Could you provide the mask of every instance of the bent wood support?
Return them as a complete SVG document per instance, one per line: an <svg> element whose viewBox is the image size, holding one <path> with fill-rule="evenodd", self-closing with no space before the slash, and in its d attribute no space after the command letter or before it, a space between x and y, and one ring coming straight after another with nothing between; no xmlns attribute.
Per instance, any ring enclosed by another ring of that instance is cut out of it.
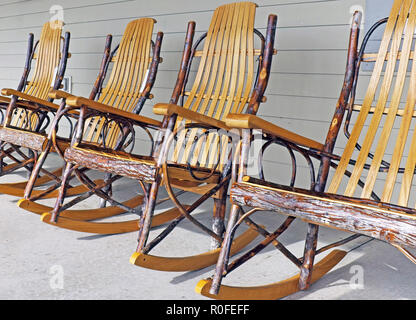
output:
<svg viewBox="0 0 416 320"><path fill-rule="evenodd" d="M5 184L6 185L0 185L0 193L6 194L18 197L24 197L25 187L18 187ZM40 196L44 199L49 199L58 197L59 190L54 190L45 194L45 190L33 190L31 196L36 198ZM68 196L75 196L87 192L89 189L82 185L77 186L68 188L66 191ZM102 183L103 180L96 180L95 183ZM20 185L24 183L19 183Z"/></svg>
<svg viewBox="0 0 416 320"><path fill-rule="evenodd" d="M10 183L6 183L0 184L0 193L19 197L23 197L24 195L25 188L27 184L27 181L20 181L22 182ZM62 173L62 168L60 168L54 171L49 175L44 174L36 180L35 187L41 186L55 180L53 176L59 177Z"/></svg>
<svg viewBox="0 0 416 320"><path fill-rule="evenodd" d="M136 252L131 256L130 261L131 264L142 267L155 270L175 272L199 270L212 265L216 263L221 249L219 248L202 254L184 257L163 257L145 254L144 253ZM250 228L234 240L231 249L231 255L238 253L242 249L251 243L258 235L258 233ZM157 215L152 219L156 219Z"/></svg>
<svg viewBox="0 0 416 320"><path fill-rule="evenodd" d="M55 171L52 172L51 175L43 175L37 179L36 184L35 182L34 186L40 186L54 180L52 177L52 175L57 177L61 176L62 172L62 168L60 168ZM19 188L24 189L27 183L27 181L23 181L21 182L0 184L0 186L4 186L14 188Z"/></svg>
<svg viewBox="0 0 416 320"><path fill-rule="evenodd" d="M94 220L113 216L125 213L125 210L117 206L109 206L109 207L93 209L70 209L60 212L60 217L64 217L82 221ZM52 211L54 207L51 207L35 202L25 199L21 199L18 203L19 207L32 213L41 214ZM143 196L139 195L123 203L126 207L135 208L143 203Z"/></svg>
<svg viewBox="0 0 416 320"><path fill-rule="evenodd" d="M202 295L213 299L222 300L276 300L287 296L299 291L298 282L299 284L300 273L290 278L268 285L249 287L241 287L221 285L218 296L208 293L211 287L212 279L205 279L199 281L195 288L196 292ZM326 274L343 259L347 252L340 250L334 250L320 261L314 265L312 274L311 283L315 282L321 278Z"/></svg>
<svg viewBox="0 0 416 320"><path fill-rule="evenodd" d="M77 220L61 216L60 215L56 223L51 221L52 213L44 213L41 217L41 221L56 227L67 229L80 232L99 234L116 234L132 232L139 230L139 219L137 219L119 222L97 222ZM180 215L179 211L175 209L172 209L165 212L155 215L152 223L152 227L156 227L166 223L176 218ZM107 209L106 207L101 209Z"/></svg>

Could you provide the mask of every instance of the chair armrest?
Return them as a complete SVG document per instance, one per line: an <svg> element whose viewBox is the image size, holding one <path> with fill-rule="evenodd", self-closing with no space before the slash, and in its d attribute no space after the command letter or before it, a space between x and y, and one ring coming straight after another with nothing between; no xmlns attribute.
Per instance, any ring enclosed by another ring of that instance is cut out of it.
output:
<svg viewBox="0 0 416 320"><path fill-rule="evenodd" d="M69 96L71 97L66 98L66 103L71 106L78 107L86 106L88 108L99 112L104 113L115 116L126 118L140 125L145 125L159 128L162 127L162 122L158 121L154 119L142 116L129 112L114 108L114 107L91 100L86 98L74 96Z"/></svg>
<svg viewBox="0 0 416 320"><path fill-rule="evenodd" d="M188 120L195 122L212 126L217 128L222 129L229 131L231 128L226 125L226 123L220 120L195 112L174 104L158 103L153 108L153 112L156 114L166 116L171 116L175 114Z"/></svg>
<svg viewBox="0 0 416 320"><path fill-rule="evenodd" d="M55 100L56 99L67 99L69 97L73 96L73 95L67 92L60 90L51 90L48 95L51 98Z"/></svg>
<svg viewBox="0 0 416 320"><path fill-rule="evenodd" d="M11 89L6 88L1 90L1 94L4 96L11 96L13 95L30 102L42 105L55 111L59 109L59 106L51 102L29 95L19 91L12 89Z"/></svg>
<svg viewBox="0 0 416 320"><path fill-rule="evenodd" d="M226 117L225 122L229 127L243 129L255 129L262 130L262 132L282 139L292 143L306 147L311 148L318 150L324 150L324 145L311 139L305 137L292 132L282 128L258 117L254 115L244 114L230 114Z"/></svg>

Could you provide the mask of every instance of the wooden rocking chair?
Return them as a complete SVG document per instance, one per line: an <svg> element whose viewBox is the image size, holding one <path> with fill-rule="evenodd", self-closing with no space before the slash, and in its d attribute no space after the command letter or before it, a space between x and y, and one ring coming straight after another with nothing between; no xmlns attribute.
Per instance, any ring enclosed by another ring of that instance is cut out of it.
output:
<svg viewBox="0 0 416 320"><path fill-rule="evenodd" d="M0 159L0 177L14 172L19 169L24 168L30 173L37 158L36 150L38 149L37 139L25 139L25 133L32 133L36 137L41 136L50 122L50 113L56 112L60 106L53 103L53 99L48 96L50 90L60 88L65 72L68 58L70 54L68 53L70 34L66 31L64 39L62 35L63 21L52 21L44 24L39 41L34 44L34 35L30 33L26 61L24 71L17 89L3 89L0 98L0 106L6 114L0 129L0 148L1 152ZM26 182L17 183L6 183L0 184L0 192L22 197ZM51 173L42 171L43 176L38 180L39 184L50 182L59 172ZM36 66L32 78L28 82L33 60L36 60ZM22 147L30 149L28 154L22 151ZM7 164L9 160L13 161Z"/></svg>
<svg viewBox="0 0 416 320"><path fill-rule="evenodd" d="M163 32L158 32L155 44L152 40L153 27L156 20L149 18L143 18L129 22L119 45L111 52L112 35L107 36L106 46L99 74L90 95L89 99L73 96L61 91L50 92L51 97L63 99L61 105L54 119L48 137L44 138L43 149L35 166L25 190L25 198L20 200L18 204L23 209L39 214L52 211L53 207L46 206L37 201L53 197L63 201L63 197L78 196L60 209L61 222L57 226L66 227L65 221L75 223L74 230L82 231L85 223L88 231L92 228L96 233L107 233L108 227L92 221L98 219L109 217L123 213L127 210L132 210L142 203L143 195L136 195L131 199L121 203L111 199L111 185L122 177L109 174L102 180L91 181L85 173L94 167L72 170L70 175L66 170L62 180L45 190L34 190L35 183L39 173L50 151L54 150L65 160L65 153L70 143L64 143L57 135L57 130L60 119L66 114L70 114L77 110L79 117L77 127L82 126L83 131L72 138L72 147L76 145L75 141L81 141L82 145L91 149L103 148L123 152L128 148L134 148L135 135L134 130L127 121L123 121L124 117L145 129L151 140L153 139L149 129L161 127L161 122L138 115L143 107L146 100L152 97L151 92L161 58L160 54ZM69 210L72 206L91 197L93 195L104 196L99 209L79 209ZM137 220L112 224L110 233L117 233L138 230ZM114 62L113 68L106 85L102 88L110 62ZM81 186L71 187L67 183L76 176L81 181ZM43 221L48 221L47 214L42 217ZM55 190L62 186L63 193ZM104 207L108 201L112 206Z"/></svg>
<svg viewBox="0 0 416 320"><path fill-rule="evenodd" d="M138 163L139 168L137 177L147 182L145 210L141 218L137 251L130 258L131 263L142 267L165 271L177 271L196 270L214 264L219 254L218 248L223 236L227 194L232 168L232 137L228 127L222 120L229 112L255 114L263 101L274 51L274 40L277 16L269 15L266 39L254 27L256 4L248 2L242 2L220 6L215 10L208 31L195 45L189 56L191 41L187 42L182 66L187 65L189 70L193 57L202 56L191 91L186 91L180 82L182 74L178 77L180 86L176 86L170 104L157 104L154 108L154 112L165 116L164 120L167 125L167 132L159 153L148 163ZM148 254L169 235L185 218L213 239L211 252L183 257L163 257ZM159 188L163 184L180 215L165 228L152 241L148 241L149 230L157 216L153 217ZM202 204L210 198L214 199L212 228L206 226L191 214ZM199 194L199 198L189 205L183 204L174 193L173 188ZM237 252L251 242L255 233L250 230L234 241L232 252ZM177 92L183 92L187 99L181 106L177 106ZM254 35L258 35L261 43L260 50L254 48ZM205 42L202 51L196 51L203 38ZM259 56L256 78L255 56ZM187 39L192 39L193 29Z"/></svg>
<svg viewBox="0 0 416 320"><path fill-rule="evenodd" d="M416 210L410 206L412 183L415 171L416 157L416 138L413 132L416 100L416 65L413 38L416 27L416 0L395 0L389 19L382 19L371 28L365 37L358 53L357 46L361 14L357 12L354 16L350 40L347 68L343 88L325 142L322 144L285 130L254 116L230 115L225 123L229 126L246 130L242 139L242 163L238 178L231 188L232 210L221 254L213 278L199 281L196 290L206 296L218 299L277 299L307 288L324 275L344 257L347 252L336 249L314 265L315 256L363 235L388 242L405 254L414 263L416 259L405 247L416 247ZM300 273L292 278L265 286L245 287L221 285L223 277L245 262L269 244L273 244L300 269ZM260 129L267 137L260 158L269 145L276 144L288 149L294 162L292 180L289 185L276 184L265 180L261 171L258 179L247 175L245 167L252 129ZM265 238L260 244L229 264L229 247L236 229L244 221L257 228ZM298 258L277 239L297 217L309 223L303 257ZM253 213L266 210L278 212L289 216L279 228L272 232L259 228L253 220ZM310 166L311 178L310 190L295 188L296 152L306 159ZM362 104L355 104L359 71L363 62L376 62ZM354 233L349 238L317 248L319 225ZM385 29L378 53L372 54L365 52L368 41L375 30L385 24ZM332 153L343 121L347 141L340 157ZM320 163L319 172L316 177L312 159L318 159ZM350 132L349 125L353 119L354 126ZM410 78L406 74L410 66ZM250 210L242 212L246 205ZM332 167L334 174L329 174ZM401 104L401 96L405 102Z"/></svg>

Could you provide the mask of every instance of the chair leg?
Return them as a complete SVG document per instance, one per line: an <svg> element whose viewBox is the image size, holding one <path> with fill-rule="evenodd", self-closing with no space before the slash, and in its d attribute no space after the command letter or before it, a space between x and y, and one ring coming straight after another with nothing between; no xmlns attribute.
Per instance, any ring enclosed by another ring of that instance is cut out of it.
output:
<svg viewBox="0 0 416 320"><path fill-rule="evenodd" d="M27 184L25 188L24 195L24 199L29 199L33 190L35 182L39 175L41 169L49 153L51 146L51 142L48 142L48 143L45 149L41 153L38 158L33 168L31 173Z"/></svg>
<svg viewBox="0 0 416 320"><path fill-rule="evenodd" d="M65 168L62 178L61 186L59 190L59 192L54 208L52 212L51 221L52 221L56 222L60 209L62 206L65 198L66 192L67 186L68 188L69 178L71 177L73 170L75 166L67 161Z"/></svg>
<svg viewBox="0 0 416 320"><path fill-rule="evenodd" d="M107 186L102 190L111 197L112 195L112 186L111 184ZM105 208L107 203L107 201L103 199L100 199L100 203L99 207L101 208ZM107 173L104 179L105 184L106 183L111 179L112 175L112 174Z"/></svg>
<svg viewBox="0 0 416 320"><path fill-rule="evenodd" d="M0 156L0 174L3 170L4 165L5 167L4 157L2 156ZM3 153L4 151L4 146L2 143L0 146L0 152Z"/></svg>
<svg viewBox="0 0 416 320"><path fill-rule="evenodd" d="M156 181L151 184L150 188L146 202L139 224L139 232L138 241L137 252L141 252L145 248L148 237L150 231L152 220L153 215L156 204L156 200L158 193L159 187L159 183Z"/></svg>
<svg viewBox="0 0 416 320"><path fill-rule="evenodd" d="M221 251L218 258L214 276L213 275L212 285L210 289L210 294L217 294L219 290L225 269L228 264L230 254L229 249L230 248L229 244L232 239L232 230L238 219L240 208L236 205L232 205L228 223L223 242Z"/></svg>
<svg viewBox="0 0 416 320"><path fill-rule="evenodd" d="M221 188L220 193L221 197L218 199L214 199L214 205L213 218L212 229L214 233L222 237L224 233L225 229L225 225L224 223L226 210L227 198L227 188ZM213 250L219 248L222 244L216 239L211 237L211 249Z"/></svg>
<svg viewBox="0 0 416 320"><path fill-rule="evenodd" d="M27 178L29 179L34 166L33 163L29 163L28 166L29 171L27 173ZM28 154L30 159L31 158L35 158L36 156L36 155L33 151L29 149Z"/></svg>
<svg viewBox="0 0 416 320"><path fill-rule="evenodd" d="M319 226L312 224L308 224L308 229L306 238L305 243L303 262L300 273L299 284L299 290L306 290L309 288L311 281L313 269L314 259L316 254Z"/></svg>

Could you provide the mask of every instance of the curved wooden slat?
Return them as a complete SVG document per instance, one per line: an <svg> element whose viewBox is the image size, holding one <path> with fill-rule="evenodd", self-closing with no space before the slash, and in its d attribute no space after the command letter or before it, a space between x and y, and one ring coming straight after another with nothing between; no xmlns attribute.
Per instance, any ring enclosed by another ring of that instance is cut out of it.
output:
<svg viewBox="0 0 416 320"><path fill-rule="evenodd" d="M44 213L41 217L41 221L54 226L75 231L88 233L101 234L116 234L132 232L139 230L139 219L120 222L93 222L77 220L60 216L57 222L51 222L51 213ZM156 227L166 223L178 217L180 214L177 209L172 209L154 216L152 227Z"/></svg>
<svg viewBox="0 0 416 320"><path fill-rule="evenodd" d="M195 288L196 292L206 297L219 300L276 300L287 296L299 291L298 287L299 279L299 274L288 279L268 285L249 287L240 287L221 285L218 295L213 295L209 293L212 281L211 279L200 280ZM311 283L315 282L321 278L343 259L347 252L340 250L334 250L320 261L314 265Z"/></svg>
<svg viewBox="0 0 416 320"><path fill-rule="evenodd" d="M170 271L174 272L198 270L207 267L216 263L220 252L220 248L202 254L185 257L158 257L160 256L149 255L137 252L132 255L130 259L130 263L138 266L161 271ZM234 240L231 249L231 254L234 255L254 240L259 235L256 231L249 229ZM154 219L158 216L156 215L153 219Z"/></svg>
<svg viewBox="0 0 416 320"><path fill-rule="evenodd" d="M40 186L54 180L53 178L47 175L43 175L37 179L34 185L35 186ZM13 188L25 188L27 181L21 181L23 182L10 183L6 183L0 185ZM62 173L62 168L58 168L60 169L55 170L52 174L59 177ZM14 165L13 163L12 165L6 166L2 169L7 170L8 167Z"/></svg>
<svg viewBox="0 0 416 320"><path fill-rule="evenodd" d="M229 112L242 113L247 104L254 80L254 25L256 5L250 2L241 2L220 6L214 12L201 55L201 58L195 80L183 107L192 111L197 112L216 119L223 119ZM228 140L224 137L219 138L215 133L209 133L205 139L199 139L196 145L193 149L194 138L201 134L201 130L191 128L187 135L185 130L181 132L171 160L180 163L187 163L189 157L191 165L198 163L203 167L211 168L215 165L219 149L221 153L219 169L222 168L227 157ZM177 126L183 123L183 119L178 118Z"/></svg>
<svg viewBox="0 0 416 320"><path fill-rule="evenodd" d="M110 206L110 207L91 209L65 210L60 213L60 217L68 217L74 220L86 221L90 220L94 220L98 219L105 218L125 213L125 210L120 208L116 206ZM25 199L21 199L18 203L18 206L23 209L36 214L41 214L52 211L53 208L42 204ZM126 206L133 208L143 203L143 196L139 195L123 203Z"/></svg>
<svg viewBox="0 0 416 320"><path fill-rule="evenodd" d="M228 127L224 126L222 119L230 112L243 113L249 104L249 112L256 113L258 105L262 100L268 77L273 47L276 22L276 15L270 15L267 30L267 39L261 38L263 54L268 57L259 66L260 75L254 78L254 23L256 4L251 2L237 2L220 6L214 12L207 33L197 43L204 41L197 72L193 79L190 91L184 96L184 102L181 107L175 108L178 103L176 92L187 92L186 88L175 87L170 104L161 104L155 107L161 113L166 112L167 117L172 112L167 125L168 130L175 132L163 144L163 154L155 153L159 160L158 166L163 169L164 184L175 206L180 208L182 204L175 196L171 188L174 180L179 189L195 192L187 186L189 181L196 182L197 177L179 179L170 173L170 166L198 167L200 169L222 172L231 155L231 147ZM220 253L220 249L189 257L163 257L150 255L152 249L166 237L177 225L171 224L154 239L148 242L148 235L158 192L162 179L161 175L159 180L154 178L149 195L149 202L144 213L136 253L131 258L131 263L151 269L167 271L179 271L196 270L215 263ZM216 187L205 193L191 205L192 210L182 210L183 216L214 239L215 245L220 243L226 209L227 191L230 175L226 174L221 175L218 180L213 182ZM189 213L213 196L214 190L218 195L214 204L212 229L207 228ZM239 240L235 247L247 245L250 241L245 242ZM177 84L182 85L182 75L180 74ZM187 80L188 70L186 70L183 79ZM252 92L250 104L247 99ZM188 59L185 53L183 62ZM253 84L258 80L254 89ZM205 129L210 127L214 130ZM160 174L161 170L155 174Z"/></svg>
<svg viewBox="0 0 416 320"><path fill-rule="evenodd" d="M61 37L63 25L63 21L48 21L43 26L39 41L38 50L36 57L36 64L32 79L27 84L25 88L24 93L43 100L48 100L48 95L50 90L55 83L56 71L59 66L61 55ZM26 126L24 113L28 111L22 108L21 108L15 108L10 124L15 127L19 127ZM31 118L30 128L34 129L38 123L37 116L34 115L29 117Z"/></svg>
<svg viewBox="0 0 416 320"><path fill-rule="evenodd" d="M67 57L62 55L62 37L63 21L47 21L43 26L37 48L37 53L31 57L36 60L32 78L25 84L23 92L15 92L22 96L13 107L8 114L3 127L12 126L19 132L23 134L28 131L18 130L19 128L34 131L38 129L40 125L38 115L32 111L34 107L34 103L44 103L49 106L52 105L48 96L50 90L58 85L61 80L62 73L65 69L66 61ZM23 196L23 190L27 182L20 182L12 184L4 184L0 185L0 192L16 196ZM35 185L37 186L53 180L50 176L44 176L39 178ZM25 145L22 138L19 145L36 150L35 146L31 144ZM7 156L16 162L10 165L11 168L19 162L15 158L12 154ZM2 140L11 144L16 144L14 140L10 137ZM2 102L6 102L9 98L1 98ZM60 170L52 174L59 176ZM27 140L34 141L27 134ZM9 172L2 172L6 174L13 172L14 169ZM2 169L6 171L8 166ZM10 95L14 94L12 89ZM22 80L27 79L23 76ZM35 160L32 156L31 161ZM8 109L12 108L11 104ZM66 41L65 48L68 43Z"/></svg>
<svg viewBox="0 0 416 320"><path fill-rule="evenodd" d="M150 18L141 18L128 23L119 46L110 77L97 102L105 104L124 111L132 112L138 101L141 96L142 85L146 78L146 73L149 67L150 61L150 47L153 28L155 20ZM99 117L95 117L88 120L85 127L84 140L90 142L99 143L102 138L100 134L105 124L106 119ZM107 134L105 145L110 148L114 147L120 132L118 126L112 126Z"/></svg>
<svg viewBox="0 0 416 320"><path fill-rule="evenodd" d="M0 184L0 193L14 196L19 197L24 197L25 186L22 187L20 183L16 188L16 186L5 184ZM82 185L77 186L73 187L67 189L67 196L74 196L88 191L89 189ZM56 198L60 190L55 190L43 196L42 195L42 199L47 199ZM35 197L42 194L45 190L35 190L31 192L31 196ZM103 183L103 180L96 180L95 183Z"/></svg>
<svg viewBox="0 0 416 320"><path fill-rule="evenodd" d="M367 90L347 143L344 148L341 159L329 184L328 193L342 193L346 196L351 197L358 196L356 190L360 180L364 181L364 187L359 197L366 199L370 198L374 193L379 195L381 202L392 203L402 206L407 206L411 194L415 165L415 151L416 139L414 133L412 139L412 122L415 111L416 99L415 85L416 81L416 62L413 58L414 46L413 39L416 27L416 3L411 0L397 0L393 3ZM399 168L406 162L405 170ZM347 178L346 171L352 172ZM349 164L354 159L354 165ZM408 72L411 68L410 77Z"/></svg>

